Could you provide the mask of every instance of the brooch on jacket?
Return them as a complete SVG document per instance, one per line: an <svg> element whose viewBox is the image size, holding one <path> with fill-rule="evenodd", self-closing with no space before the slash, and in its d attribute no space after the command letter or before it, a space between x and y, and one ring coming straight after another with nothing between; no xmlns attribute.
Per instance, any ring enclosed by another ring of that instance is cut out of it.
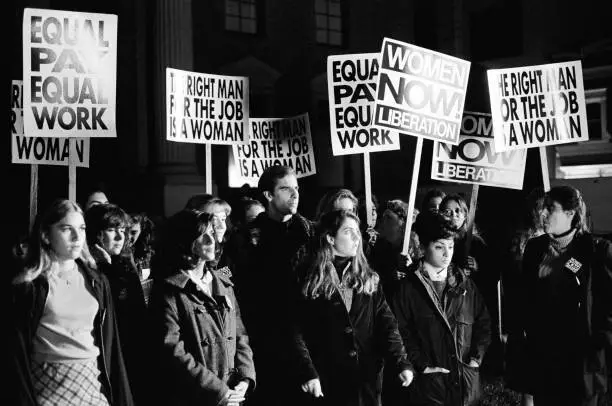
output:
<svg viewBox="0 0 612 406"><path fill-rule="evenodd" d="M572 271L574 273L576 273L581 269L582 265L580 262L575 259L575 258L572 257L566 262L565 267Z"/></svg>

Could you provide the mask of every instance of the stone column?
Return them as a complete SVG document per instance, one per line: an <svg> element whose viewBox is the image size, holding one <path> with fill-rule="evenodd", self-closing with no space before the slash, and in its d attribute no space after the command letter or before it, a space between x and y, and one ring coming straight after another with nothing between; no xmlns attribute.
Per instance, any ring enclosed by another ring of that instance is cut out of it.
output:
<svg viewBox="0 0 612 406"><path fill-rule="evenodd" d="M163 192L163 202L164 214L168 216L183 208L190 195L197 193L204 193L204 180L198 173L195 154L195 144L171 142L166 140L166 68L169 67L186 70L193 70L194 61L193 52L192 0L157 0L155 13L154 58L154 103L155 129L153 133L155 149L155 157L154 171L160 181Z"/></svg>

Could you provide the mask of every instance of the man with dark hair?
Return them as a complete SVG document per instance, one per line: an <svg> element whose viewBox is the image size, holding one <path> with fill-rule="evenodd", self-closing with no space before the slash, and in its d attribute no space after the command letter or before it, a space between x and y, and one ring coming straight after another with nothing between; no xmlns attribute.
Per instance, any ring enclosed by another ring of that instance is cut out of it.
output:
<svg viewBox="0 0 612 406"><path fill-rule="evenodd" d="M271 166L266 169L259 180L259 188L267 204L267 210L259 215L253 222L251 228L259 230L259 240L257 246L250 248L252 259L248 262L248 268L241 271L244 276L246 284L242 287L243 313L255 356L255 364L258 377L258 387L251 401L259 405L286 405L294 383L289 372L291 363L289 355L295 286L297 281L295 271L298 264L306 254L306 248L314 233L312 222L297 213L299 198L299 188L296 175L292 168L285 166Z"/></svg>

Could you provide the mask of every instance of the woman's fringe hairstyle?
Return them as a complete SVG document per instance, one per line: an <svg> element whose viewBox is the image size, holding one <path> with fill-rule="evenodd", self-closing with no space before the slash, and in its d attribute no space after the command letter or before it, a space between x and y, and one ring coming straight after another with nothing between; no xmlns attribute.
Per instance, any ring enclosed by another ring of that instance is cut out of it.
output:
<svg viewBox="0 0 612 406"><path fill-rule="evenodd" d="M371 296L378 289L379 276L369 266L362 249L362 240L360 239L356 257L352 259L349 268L340 282L338 275L344 270L335 271L333 263L334 256L332 246L328 240L328 236L335 237L343 223L348 219L353 219L359 226L359 218L351 212L336 210L322 216L318 223L314 243L313 260L308 269L302 289L302 294L307 298L314 299L322 295L329 300L341 284L346 287Z"/></svg>
<svg viewBox="0 0 612 406"><path fill-rule="evenodd" d="M43 241L43 235L48 237L52 226L63 219L67 215L72 212L76 212L80 214L84 217L83 212L78 204L66 199L58 199L53 202L45 211L38 214L28 240L28 252L25 261L24 269L14 278L13 283L18 284L32 281L41 275L46 278L54 263L53 253L50 244ZM79 259L92 269L96 268L95 262L88 249L86 240L83 245Z"/></svg>

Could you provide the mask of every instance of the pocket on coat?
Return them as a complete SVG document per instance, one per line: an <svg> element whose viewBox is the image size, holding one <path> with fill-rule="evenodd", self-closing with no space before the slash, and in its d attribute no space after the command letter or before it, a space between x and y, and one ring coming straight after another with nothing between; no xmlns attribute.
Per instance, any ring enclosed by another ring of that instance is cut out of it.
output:
<svg viewBox="0 0 612 406"><path fill-rule="evenodd" d="M407 404L426 405L441 405L447 391L447 381L445 378L445 374L440 373L424 374L422 373L417 375L413 383L408 388L410 402Z"/></svg>
<svg viewBox="0 0 612 406"><path fill-rule="evenodd" d="M480 380L480 374L478 368L471 367L465 364L461 363L462 373L463 378L464 402L463 404L466 406L476 405L482 396L482 392Z"/></svg>
<svg viewBox="0 0 612 406"><path fill-rule="evenodd" d="M462 314L457 316L456 320L457 338L457 342L460 353L462 357L470 351L472 336L472 332L474 320L471 315L464 315Z"/></svg>

